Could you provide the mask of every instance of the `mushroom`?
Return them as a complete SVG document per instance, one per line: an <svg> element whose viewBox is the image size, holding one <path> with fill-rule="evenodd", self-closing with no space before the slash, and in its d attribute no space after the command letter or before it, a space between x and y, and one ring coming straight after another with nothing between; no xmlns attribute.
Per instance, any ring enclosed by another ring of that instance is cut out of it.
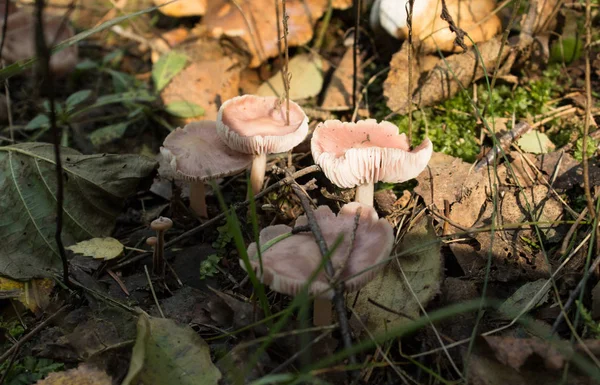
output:
<svg viewBox="0 0 600 385"><path fill-rule="evenodd" d="M182 128L177 128L166 137L160 151L160 164L159 173L164 177L190 181L190 205L193 211L202 218L208 216L205 198L204 181L231 175L248 168L252 161L252 156L237 152L226 145L219 139L216 129L216 122L205 120L191 123Z"/></svg>
<svg viewBox="0 0 600 385"><path fill-rule="evenodd" d="M157 241L154 246L153 261L153 273L159 277L164 278L165 271L164 246L164 236L165 232L171 228L173 224L172 220L166 217L160 217L151 222L151 229L157 232ZM152 242L151 236L147 241L147 244L151 244Z"/></svg>
<svg viewBox="0 0 600 385"><path fill-rule="evenodd" d="M390 255L394 241L393 228L386 219L379 219L374 208L357 202L353 202L343 206L337 216L326 206L319 206L313 213L329 248L343 235L343 240L333 252L331 256L331 262L336 275L343 281L348 292L357 291L369 282L383 266L382 262ZM248 251L251 265L260 280L276 292L291 295L295 295L301 291L315 272L322 266L322 256L314 236L311 232L292 234L292 228L285 225L275 225L264 228L260 233L259 239L262 261L262 270L259 262L256 243L249 244ZM331 323L331 300L333 293L328 277L322 269L308 286L309 293L316 295L313 322L319 326ZM303 215L296 220L296 227L306 226L309 220ZM358 224L352 241L356 218L360 209Z"/></svg>
<svg viewBox="0 0 600 385"><path fill-rule="evenodd" d="M374 184L379 181L394 183L400 183L414 178L420 174L427 165L432 155L433 148L430 140L426 139L417 147L411 151L409 142L405 134L399 134L397 126L389 122L385 121L378 123L373 118L352 123L335 120L327 120L316 127L311 140L311 150L314 161L319 165L329 180L340 188L351 188L357 186L355 200L373 207Z"/></svg>
<svg viewBox="0 0 600 385"><path fill-rule="evenodd" d="M254 194L258 193L263 186L266 167L266 158L267 154L286 152L302 142L308 133L308 118L300 106L292 101L289 102L289 122L287 122L287 112L286 102L281 103L278 97L260 97L252 95L246 95L233 98L225 102L219 110L217 120L217 132L222 141L233 150L246 154L254 154L251 173L251 183Z"/></svg>
<svg viewBox="0 0 600 385"><path fill-rule="evenodd" d="M456 25L467 33L471 39L465 38L464 43L468 46L472 45L471 38L476 43L487 41L502 30L500 18L493 13L497 3L493 0L446 0L446 4L449 14ZM438 47L443 51L453 51L458 48L454 43L457 35L450 30L448 22L440 18L442 7L441 0L420 0L414 2L413 11L412 33L416 40L420 40L422 47L428 52L436 51ZM370 22L373 27L380 26L394 37L404 39L408 38L407 12L408 0L401 1L395 0L377 0L371 9Z"/></svg>

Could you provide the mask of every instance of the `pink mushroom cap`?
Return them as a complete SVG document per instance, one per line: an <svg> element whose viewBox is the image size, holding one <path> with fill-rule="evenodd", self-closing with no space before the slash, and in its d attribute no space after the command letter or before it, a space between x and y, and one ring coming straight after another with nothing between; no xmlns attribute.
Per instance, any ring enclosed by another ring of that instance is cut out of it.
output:
<svg viewBox="0 0 600 385"><path fill-rule="evenodd" d="M328 120L318 125L313 134L311 142L311 148L313 159L321 168L331 182L342 188L349 188L368 183L374 183L380 181L392 183L400 183L417 177L426 167L432 155L433 149L431 141L427 138L417 147L411 151L409 142L405 134L399 134L397 126L389 122L385 121L378 123L373 118L352 123L335 120Z"/></svg>
<svg viewBox="0 0 600 385"><path fill-rule="evenodd" d="M286 101L280 102L279 98L273 96L265 97L250 95L244 95L227 100L218 111L217 126L217 131L220 137L228 146L237 151L249 154L264 154L279 153L289 151L304 140L308 133L308 118L300 106L293 101L289 102L289 124L286 123Z"/></svg>
<svg viewBox="0 0 600 385"><path fill-rule="evenodd" d="M394 242L393 228L386 219L379 219L374 208L357 202L344 205L337 216L326 206L319 206L315 211L315 216L329 248L337 241L339 236L343 234L343 240L330 257L335 272L343 268L340 278L345 281L346 289L351 292L359 289L371 280L384 265L382 261L390 255ZM248 253L252 266L259 279L273 290L284 294L295 295L306 285L310 277L321 266L322 256L312 232L302 232L281 240L262 252L263 274L261 275L256 243L249 244ZM309 292L330 299L334 295L323 268L309 286ZM292 230L288 225L275 225L264 228L260 233L260 243L262 248L269 241ZM357 209L361 209L358 225L352 245L351 241ZM296 226L303 226L309 223L304 214L297 219Z"/></svg>
<svg viewBox="0 0 600 385"><path fill-rule="evenodd" d="M163 176L192 181L201 181L218 178L234 174L248 168L252 161L252 156L234 151L222 142L217 135L215 121L204 120L188 124L183 128L177 128L166 137L160 151L161 155L159 173Z"/></svg>

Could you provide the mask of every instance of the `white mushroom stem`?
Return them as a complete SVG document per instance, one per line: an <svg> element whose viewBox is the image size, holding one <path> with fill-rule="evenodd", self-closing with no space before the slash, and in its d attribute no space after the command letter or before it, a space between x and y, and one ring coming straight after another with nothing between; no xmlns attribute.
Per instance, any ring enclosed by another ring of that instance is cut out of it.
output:
<svg viewBox="0 0 600 385"><path fill-rule="evenodd" d="M207 209L205 197L205 189L204 182L200 181L194 181L196 182L191 182L189 195L190 199L190 206L197 215L202 218L208 218L208 214Z"/></svg>
<svg viewBox="0 0 600 385"><path fill-rule="evenodd" d="M332 321L332 303L330 299L317 297L314 301L313 308L313 324L316 326L327 326L331 325Z"/></svg>
<svg viewBox="0 0 600 385"><path fill-rule="evenodd" d="M267 159L267 154L259 154L255 156L252 164L251 173L251 183L253 194L254 195L258 194L261 190L264 183Z"/></svg>
<svg viewBox="0 0 600 385"><path fill-rule="evenodd" d="M356 188L355 193L355 202L357 202L373 207L374 197L374 183L372 182L357 186Z"/></svg>

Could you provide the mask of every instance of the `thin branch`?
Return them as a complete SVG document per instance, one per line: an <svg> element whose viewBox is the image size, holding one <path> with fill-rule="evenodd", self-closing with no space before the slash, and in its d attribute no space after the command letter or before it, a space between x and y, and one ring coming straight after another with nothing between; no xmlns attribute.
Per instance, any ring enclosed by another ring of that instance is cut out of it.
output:
<svg viewBox="0 0 600 385"><path fill-rule="evenodd" d="M69 278L69 268L65 250L62 239L64 191L63 180L63 175L60 144L61 140L61 134L59 128L56 123L56 114L53 75L50 69L50 63L51 53L49 48L46 43L43 18L44 0L36 0L36 23L35 34L36 40L36 52L39 59L39 75L41 78L42 89L48 93L50 108L49 118L53 139L55 158L55 169L57 186L56 199L57 203L56 214L56 222L55 239L62 264L63 272L63 280L66 286L71 289L75 288Z"/></svg>
<svg viewBox="0 0 600 385"><path fill-rule="evenodd" d="M408 41L407 40L408 48L408 82L407 99L409 103L408 118L408 140L409 144L412 143L412 127L413 123L412 118L413 85L412 78L412 61L414 60L413 55L413 28L412 30L413 18L414 0L408 0L407 4L405 5L407 13Z"/></svg>
<svg viewBox="0 0 600 385"><path fill-rule="evenodd" d="M586 34L585 57L585 77L586 105L585 112L582 155L583 175L584 189L588 210L591 218L594 219L596 215L590 187L588 158L587 155L587 148L591 116L592 100L591 75L591 49L592 29L591 0L586 0L586 15L585 20Z"/></svg>
<svg viewBox="0 0 600 385"><path fill-rule="evenodd" d="M289 125L290 123L289 116L289 112L290 96L289 98L291 78L289 72L289 57L288 34L289 34L288 21L289 17L287 13L286 6L286 0L282 0L283 22L284 32L283 30L284 45L284 49L285 57L283 71L282 70L283 76L285 93L286 103L286 124Z"/></svg>
<svg viewBox="0 0 600 385"><path fill-rule="evenodd" d="M310 201L306 193L295 180L292 180L291 185L292 190L299 199L304 210L310 227L323 258L327 256L329 252L327 244L323 236L316 218ZM333 301L337 315L343 342L346 349L352 349L352 341L349 324L346 312L346 307L344 301L344 282L338 282L332 281L334 294ZM335 277L335 271L330 259L326 259L325 270L329 277ZM356 357L352 355L348 358L351 364L356 364ZM293 176L287 172L289 178Z"/></svg>
<svg viewBox="0 0 600 385"><path fill-rule="evenodd" d="M357 106L357 98L358 76L358 44L360 32L360 22L361 0L353 0L353 4L355 17L354 36L353 49L353 82L352 105L352 110L356 112Z"/></svg>

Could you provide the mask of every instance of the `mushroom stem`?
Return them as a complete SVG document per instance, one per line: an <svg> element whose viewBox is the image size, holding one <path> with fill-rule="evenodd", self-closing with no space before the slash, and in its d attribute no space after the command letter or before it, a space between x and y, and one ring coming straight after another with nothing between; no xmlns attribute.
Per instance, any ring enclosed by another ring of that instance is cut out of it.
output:
<svg viewBox="0 0 600 385"><path fill-rule="evenodd" d="M316 297L314 301L313 316L313 324L316 326L327 326L331 325L332 321L332 303L330 299L326 298Z"/></svg>
<svg viewBox="0 0 600 385"><path fill-rule="evenodd" d="M266 154L259 154L255 156L252 164L251 173L251 183L253 194L254 195L258 194L261 190L263 186L264 182L267 161Z"/></svg>
<svg viewBox="0 0 600 385"><path fill-rule="evenodd" d="M355 194L355 202L357 202L373 207L374 195L374 183L370 182L356 187Z"/></svg>
<svg viewBox="0 0 600 385"><path fill-rule="evenodd" d="M195 181L190 183L190 191L189 195L190 199L190 207L199 217L204 218L208 218L208 214L207 209L205 197L205 189L204 182L200 181Z"/></svg>

